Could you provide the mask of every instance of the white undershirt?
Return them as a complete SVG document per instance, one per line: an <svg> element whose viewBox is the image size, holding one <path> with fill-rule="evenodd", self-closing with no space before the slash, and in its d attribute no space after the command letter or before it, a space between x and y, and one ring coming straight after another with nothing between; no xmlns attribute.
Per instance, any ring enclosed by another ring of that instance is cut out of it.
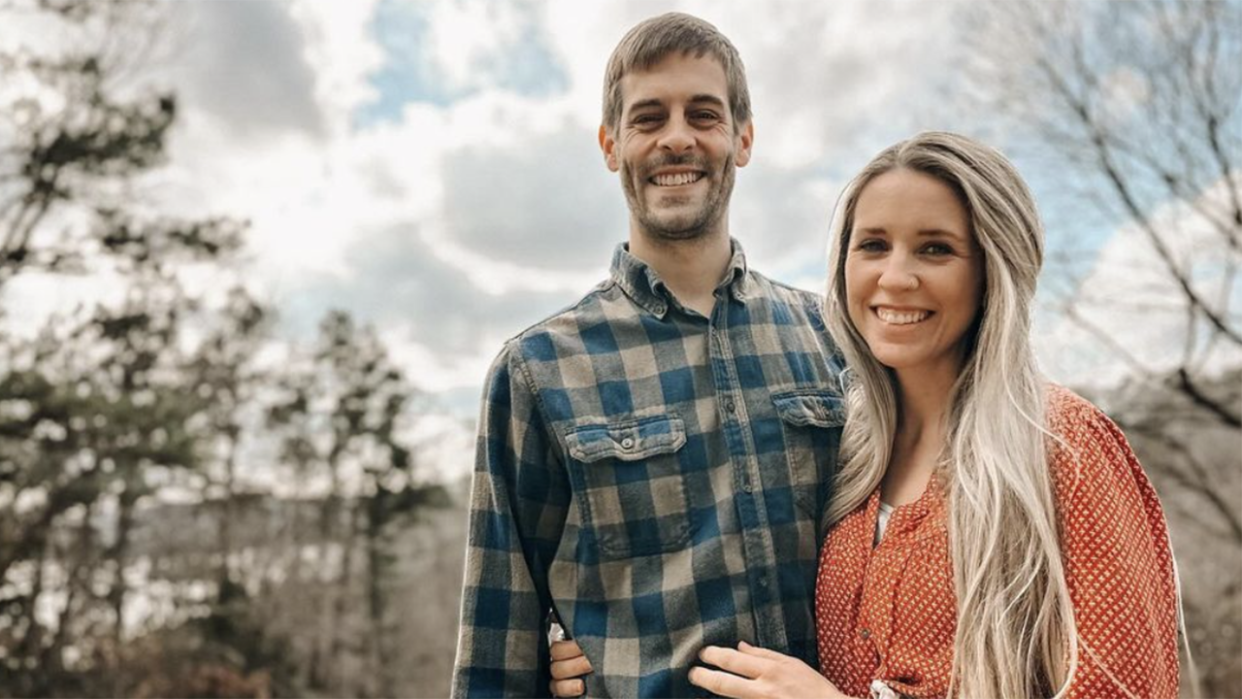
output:
<svg viewBox="0 0 1242 699"><path fill-rule="evenodd" d="M873 543L873 547L878 545L884 533L892 513L895 509L893 506L881 501L879 505L879 510L875 535Z"/></svg>

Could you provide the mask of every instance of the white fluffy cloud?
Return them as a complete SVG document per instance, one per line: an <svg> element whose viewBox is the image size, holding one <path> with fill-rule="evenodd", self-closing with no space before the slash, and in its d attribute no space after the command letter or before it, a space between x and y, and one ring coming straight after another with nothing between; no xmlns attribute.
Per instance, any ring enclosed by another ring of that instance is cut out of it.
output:
<svg viewBox="0 0 1242 699"><path fill-rule="evenodd" d="M1135 224L1126 224L1113 233L1072 295L1080 320L1063 315L1050 307L1045 332L1036 334L1036 345L1048 372L1064 383L1110 388L1133 374L1137 367L1159 374L1183 365L1210 367L1242 363L1242 351L1230 342L1206 343L1205 323L1200 316L1193 329L1188 324L1191 308L1187 297L1146 231ZM1150 223L1196 294L1218 309L1242 307L1242 286L1236 285L1242 254L1230 250L1219 229L1203 216L1204 211L1225 212L1230 183L1223 179L1204 191L1195 202L1170 202L1153 213Z"/></svg>

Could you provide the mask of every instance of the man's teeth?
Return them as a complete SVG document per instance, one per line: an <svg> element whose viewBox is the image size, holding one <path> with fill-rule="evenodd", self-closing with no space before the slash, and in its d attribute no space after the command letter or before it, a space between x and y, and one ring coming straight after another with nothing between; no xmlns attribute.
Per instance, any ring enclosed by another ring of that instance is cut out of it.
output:
<svg viewBox="0 0 1242 699"><path fill-rule="evenodd" d="M928 311L923 310L917 311L895 311L881 308L877 308L876 312L880 319L886 323L902 325L916 323L924 320L932 314Z"/></svg>
<svg viewBox="0 0 1242 699"><path fill-rule="evenodd" d="M664 174L653 176L652 181L659 186L679 186L689 184L697 181L703 177L703 174L698 172L685 172L687 173Z"/></svg>

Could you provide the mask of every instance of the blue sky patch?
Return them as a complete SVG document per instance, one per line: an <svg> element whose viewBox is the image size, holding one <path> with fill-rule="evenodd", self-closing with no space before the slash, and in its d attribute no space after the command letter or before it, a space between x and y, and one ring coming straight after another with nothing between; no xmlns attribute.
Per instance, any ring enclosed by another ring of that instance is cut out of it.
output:
<svg viewBox="0 0 1242 699"><path fill-rule="evenodd" d="M453 81L436 65L429 48L432 31L429 3L413 3L406 0L383 0L378 4L369 29L386 56L382 67L369 77L369 82L379 91L378 99L359 108L354 115L355 127L361 129L378 123L399 121L404 105L418 102L445 106L486 89L499 89L533 97L547 97L565 92L569 86L569 78L559 59L550 48L535 5L523 3L521 28L516 39L476 56L470 79L464 84Z"/></svg>

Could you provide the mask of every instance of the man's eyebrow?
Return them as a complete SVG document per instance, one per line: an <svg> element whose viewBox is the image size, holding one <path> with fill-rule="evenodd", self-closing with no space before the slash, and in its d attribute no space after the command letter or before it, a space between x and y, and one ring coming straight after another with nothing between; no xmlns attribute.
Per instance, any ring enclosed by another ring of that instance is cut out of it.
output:
<svg viewBox="0 0 1242 699"><path fill-rule="evenodd" d="M692 104L701 104L706 103L721 107L726 107L724 100L715 95L706 93L692 96L688 102ZM641 100L629 105L628 110L633 111L649 108L661 108L665 106L662 100L655 98Z"/></svg>
<svg viewBox="0 0 1242 699"><path fill-rule="evenodd" d="M691 103L708 103L723 107L725 106L725 102L718 96L711 94L700 94L693 96L690 100Z"/></svg>
<svg viewBox="0 0 1242 699"><path fill-rule="evenodd" d="M641 109L657 107L663 107L662 101L658 99L652 98L650 99L642 100L629 105L628 110L633 111Z"/></svg>

